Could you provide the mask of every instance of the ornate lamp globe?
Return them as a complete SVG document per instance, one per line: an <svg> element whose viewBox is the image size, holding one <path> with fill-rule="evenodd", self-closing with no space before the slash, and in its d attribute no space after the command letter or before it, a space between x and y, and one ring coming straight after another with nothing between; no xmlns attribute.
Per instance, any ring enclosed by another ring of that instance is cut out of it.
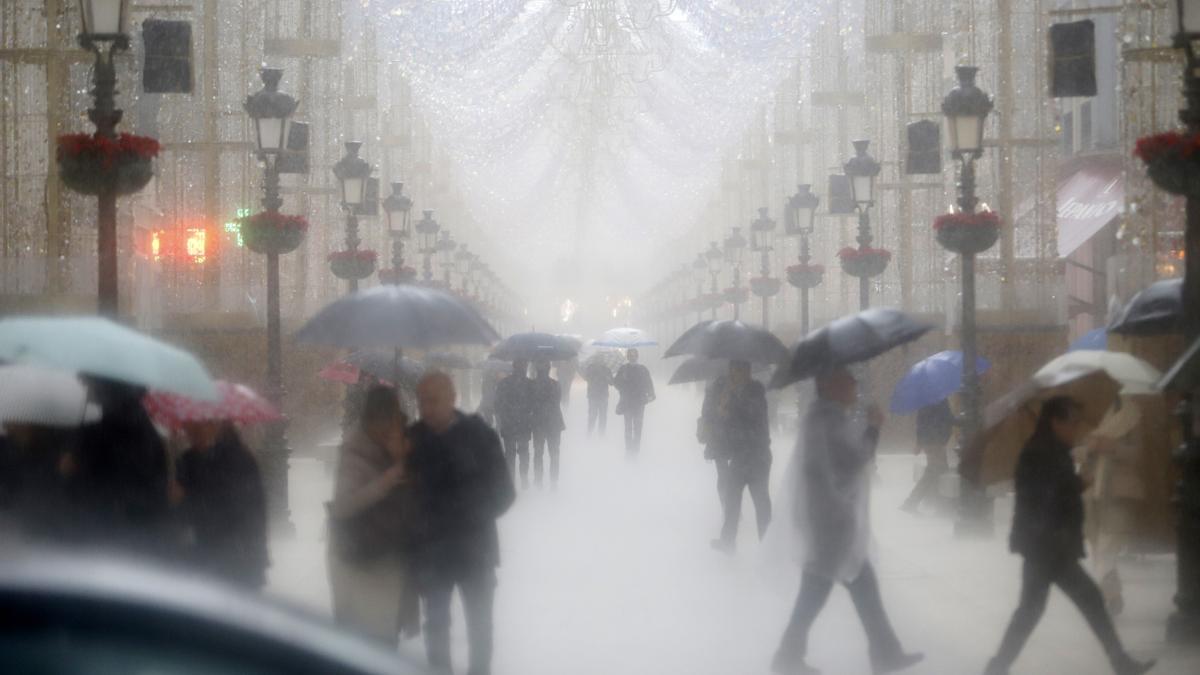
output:
<svg viewBox="0 0 1200 675"><path fill-rule="evenodd" d="M993 103L990 97L975 85L975 81L978 68L971 66L958 66L956 71L959 82L947 95L942 102L942 111L946 118L950 151L953 156L959 159L967 157L975 159L982 155L984 126L986 118L993 108Z"/></svg>
<svg viewBox="0 0 1200 675"><path fill-rule="evenodd" d="M847 161L844 166L844 173L850 180L852 197L857 205L862 209L874 204L874 182L881 170L881 164L868 154L869 140L857 140L853 142L856 154Z"/></svg>
<svg viewBox="0 0 1200 675"><path fill-rule="evenodd" d="M298 106L298 101L291 96L277 90L283 73L282 69L264 68L259 72L264 88L246 98L244 109L254 122L256 146L260 155L277 155L286 148L287 137L290 126L290 118Z"/></svg>

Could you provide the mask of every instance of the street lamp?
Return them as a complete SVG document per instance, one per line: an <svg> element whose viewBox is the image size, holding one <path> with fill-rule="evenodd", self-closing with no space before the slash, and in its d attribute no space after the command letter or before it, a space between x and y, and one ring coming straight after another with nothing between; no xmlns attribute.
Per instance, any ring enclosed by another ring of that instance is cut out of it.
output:
<svg viewBox="0 0 1200 675"><path fill-rule="evenodd" d="M740 304L741 300L740 287L741 267L748 242L742 234L740 227L733 227L730 236L725 239L724 244L725 261L732 269L732 297L734 308L734 320L738 319L740 315Z"/></svg>
<svg viewBox="0 0 1200 675"><path fill-rule="evenodd" d="M709 268L709 262L704 252L698 253L691 266L692 275L696 288L696 299L695 303L697 319L697 323L703 319L703 307L704 283L708 276Z"/></svg>
<svg viewBox="0 0 1200 675"><path fill-rule="evenodd" d="M881 171L881 164L868 154L869 140L855 140L853 144L856 154L844 164L844 173L849 180L851 191L859 216L859 232L856 240L859 245L859 252L869 249L873 239L870 228L869 208L875 204L875 179ZM872 274L859 274L860 309L864 310L869 307L869 280Z"/></svg>
<svg viewBox="0 0 1200 675"><path fill-rule="evenodd" d="M789 198L787 207L786 234L800 238L799 267L795 275L789 275L789 281L801 291L801 336L807 335L809 331L809 292L821 282L821 274L819 268L811 267L810 236L814 232L816 212L819 205L819 197L811 192L811 184L801 184L797 186L797 193Z"/></svg>
<svg viewBox="0 0 1200 675"><path fill-rule="evenodd" d="M264 166L264 198L261 205L272 215L277 214L283 203L280 193L280 180L277 162L286 144L284 137L289 120L299 104L296 99L278 90L283 70L264 67L260 72L263 88L246 98L244 109L254 124L257 153ZM281 318L279 262L280 250L273 246L266 251L267 263L267 394L278 409L281 405L285 394L282 381ZM288 461L290 453L286 436L286 423L281 421L267 426L264 447L264 471L272 518L289 528L288 493Z"/></svg>
<svg viewBox="0 0 1200 675"><path fill-rule="evenodd" d="M443 229L440 234L436 247L438 258L439 266L442 271L446 291L451 290L452 284L452 279L451 275L455 265L454 254L458 244L453 239L451 233L447 230Z"/></svg>
<svg viewBox="0 0 1200 675"><path fill-rule="evenodd" d="M710 317L715 320L717 316L717 308L719 304L717 300L719 289L719 275L723 267L725 255L717 241L712 241L704 255L707 261L709 271L711 278L711 285L712 303Z"/></svg>
<svg viewBox="0 0 1200 675"><path fill-rule="evenodd" d="M392 252L393 282L397 285L411 281L405 277L404 268L404 250L405 242L411 238L412 232L411 215L412 199L403 194L404 183L394 181L391 185L392 192L382 203L390 236L392 240Z"/></svg>
<svg viewBox="0 0 1200 675"><path fill-rule="evenodd" d="M768 216L768 207L759 207L758 212L759 216L751 223L751 248L760 253L760 276L758 281L752 283L756 294L760 296L762 303L763 328L769 327L769 298L779 291L775 281L768 281L770 271L769 266L769 256L774 247L776 232L776 222Z"/></svg>
<svg viewBox="0 0 1200 675"><path fill-rule="evenodd" d="M470 252L467 243L459 245L457 252L454 255L455 271L459 279L461 292L464 296L468 295L468 285L474 254Z"/></svg>
<svg viewBox="0 0 1200 675"><path fill-rule="evenodd" d="M351 141L344 144L346 155L333 166L333 172L339 183L342 207L346 212L346 251L357 252L361 240L358 235L358 222L357 213L366 201L366 186L373 169L368 162L359 157L362 142ZM350 292L358 291L358 277L352 276L348 279Z"/></svg>
<svg viewBox="0 0 1200 675"><path fill-rule="evenodd" d="M418 247L423 256L423 276L426 284L430 284L432 280L432 255L436 250L438 233L441 226L434 220L432 210L424 210L422 219L415 226L418 236Z"/></svg>

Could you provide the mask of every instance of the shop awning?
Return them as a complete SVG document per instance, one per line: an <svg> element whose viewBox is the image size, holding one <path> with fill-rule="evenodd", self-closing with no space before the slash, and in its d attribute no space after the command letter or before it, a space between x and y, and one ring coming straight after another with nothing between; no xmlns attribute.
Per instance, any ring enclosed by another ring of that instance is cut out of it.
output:
<svg viewBox="0 0 1200 675"><path fill-rule="evenodd" d="M1066 258L1124 211L1124 180L1120 164L1112 161L1086 161L1060 185L1057 194L1057 220L1059 257Z"/></svg>

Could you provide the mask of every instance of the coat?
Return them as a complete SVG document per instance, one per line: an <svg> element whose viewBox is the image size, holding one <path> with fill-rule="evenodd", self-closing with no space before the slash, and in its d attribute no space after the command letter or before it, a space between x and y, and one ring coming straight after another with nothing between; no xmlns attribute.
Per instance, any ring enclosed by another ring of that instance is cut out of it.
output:
<svg viewBox="0 0 1200 675"><path fill-rule="evenodd" d="M373 441L360 427L356 427L343 442L339 454L335 478L333 500L329 505L331 544L341 557L359 562L411 548L412 532L411 487L389 485L384 475L396 461L386 448Z"/></svg>
<svg viewBox="0 0 1200 675"><path fill-rule="evenodd" d="M506 377L496 385L494 408L500 434L507 439L527 440L532 433L533 415L533 381L521 374L513 374Z"/></svg>
<svg viewBox="0 0 1200 675"><path fill-rule="evenodd" d="M1062 562L1084 558L1084 543L1083 534L1084 512L1082 496L1084 485L1077 473L1070 448L1060 442L1048 431L1043 430L1034 434L1021 451L1014 478L1015 502L1012 528L1009 541L1011 550L1027 558L1047 562Z"/></svg>
<svg viewBox="0 0 1200 675"><path fill-rule="evenodd" d="M555 380L548 377L544 379L540 378L532 380L532 431L547 434L554 434L562 432L566 427L561 408L561 404L559 383Z"/></svg>
<svg viewBox="0 0 1200 675"><path fill-rule="evenodd" d="M614 378L613 383L620 395L616 410L617 414L623 414L625 410L644 406L656 399L652 377L645 365L637 363L625 363L618 370Z"/></svg>
<svg viewBox="0 0 1200 675"><path fill-rule="evenodd" d="M442 434L436 433L423 422L417 422L410 430L412 445L408 466L411 472L414 497L416 532L415 561L421 571L438 570L460 571L494 567L500 564L499 540L496 521L514 502L516 493L498 436L479 416L456 413L456 421Z"/></svg>
<svg viewBox="0 0 1200 675"><path fill-rule="evenodd" d="M955 420L948 400L944 400L938 403L923 407L918 410L916 418L916 436L918 446L922 448L943 448L950 439L953 431Z"/></svg>
<svg viewBox="0 0 1200 675"><path fill-rule="evenodd" d="M805 429L797 441L804 446L797 449L796 474L793 478L795 521L804 546L804 568L807 572L836 582L849 582L857 578L867 560L870 541L869 505L870 474L880 430L854 423L850 420L844 407L838 403L818 398L811 404L805 420Z"/></svg>
<svg viewBox="0 0 1200 675"><path fill-rule="evenodd" d="M702 407L702 423L707 429L706 457L731 459L738 463L755 462L770 457L770 428L765 387L761 382L751 380L736 391L730 389L730 381L728 375L722 375L707 387Z"/></svg>
<svg viewBox="0 0 1200 675"><path fill-rule="evenodd" d="M613 374L607 366L597 361L589 364L584 373L584 378L587 383L587 397L591 400L608 400L609 390L613 382Z"/></svg>
<svg viewBox="0 0 1200 675"><path fill-rule="evenodd" d="M204 570L245 586L259 589L265 582L269 559L268 551L266 502L258 464L233 429L226 429L212 448L203 451L192 449L184 453L177 466L177 479L185 494L180 508L184 523L195 535L195 549L187 556Z"/></svg>

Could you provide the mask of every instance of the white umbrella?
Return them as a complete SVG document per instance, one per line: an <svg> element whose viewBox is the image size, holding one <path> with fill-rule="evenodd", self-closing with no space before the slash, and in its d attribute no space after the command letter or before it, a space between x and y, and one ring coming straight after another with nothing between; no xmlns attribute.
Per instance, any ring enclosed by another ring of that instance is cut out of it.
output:
<svg viewBox="0 0 1200 675"><path fill-rule="evenodd" d="M1097 350L1077 350L1055 358L1036 372L1035 376L1053 377L1076 371L1086 372L1103 371L1121 386L1121 393L1125 395L1141 395L1157 393L1156 385L1162 376L1161 372L1145 361L1126 353Z"/></svg>
<svg viewBox="0 0 1200 675"><path fill-rule="evenodd" d="M0 422L29 424L56 427L74 427L98 420L101 415L100 407L87 401L87 390L77 376L63 371L52 370L24 364L0 365Z"/></svg>
<svg viewBox="0 0 1200 675"><path fill-rule="evenodd" d="M658 345L657 341L640 329L629 327L609 329L598 339L592 342L592 346L625 349Z"/></svg>

